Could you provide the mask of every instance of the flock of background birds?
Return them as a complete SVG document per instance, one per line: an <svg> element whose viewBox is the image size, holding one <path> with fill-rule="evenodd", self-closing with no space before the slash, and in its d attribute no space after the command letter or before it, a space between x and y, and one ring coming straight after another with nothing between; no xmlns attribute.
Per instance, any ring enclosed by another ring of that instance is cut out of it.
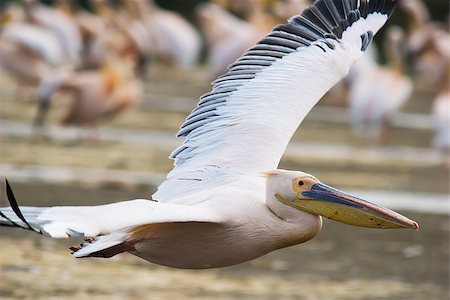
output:
<svg viewBox="0 0 450 300"><path fill-rule="evenodd" d="M57 0L54 6L46 6L32 0L26 0L6 7L0 17L0 69L12 77L22 86L26 85L33 88L33 97L39 109L33 124L38 127L43 125L54 94L62 92L70 96L72 100L65 115L61 117L61 124L82 127L94 127L99 123L114 116L124 110L138 105L143 95L142 88L148 66L155 63L165 64L173 68L189 69L199 64L203 47L207 48L207 63L211 80L226 72L228 66L276 25L297 14L310 4L305 0L268 1L250 0L218 0L207 2L195 8L197 17L202 33L179 14L160 8L152 1L124 1L112 3L108 1L89 1L93 13L74 6L75 1ZM376 140L382 137L385 126L411 96L413 89L412 74L416 85L432 89L435 98L432 109L432 116L436 131L436 145L443 153L448 153L450 146L450 90L449 83L450 37L448 25L433 22L422 0L409 0L400 2L400 7L408 17L407 32L396 26L389 27L382 49L387 62L384 66L379 63L377 49L372 46L364 57L351 70L347 78L340 84L341 92L335 94L347 98L352 122L357 131ZM237 16L230 11L239 12L243 18ZM408 70L406 60L412 68Z"/></svg>

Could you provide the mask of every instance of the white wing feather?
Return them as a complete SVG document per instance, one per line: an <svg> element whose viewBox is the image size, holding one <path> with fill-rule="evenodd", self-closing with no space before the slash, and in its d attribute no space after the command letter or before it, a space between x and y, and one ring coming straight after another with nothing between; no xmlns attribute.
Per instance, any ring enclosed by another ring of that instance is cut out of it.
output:
<svg viewBox="0 0 450 300"><path fill-rule="evenodd" d="M308 46L302 46L281 57L274 59L286 46L267 46L269 55L251 57L249 53L256 53L252 47L243 57L230 67L230 72L221 79L214 81L212 92L202 97L199 105L190 115L178 134L187 136L183 144L171 154L175 161L174 167L152 198L158 201L178 201L178 197L200 190L233 182L242 175L254 175L276 168L287 145L293 134L308 113L327 91L347 74L351 66L362 54L362 35L368 32L376 33L388 19L388 14L373 12L355 22L343 32L341 39L325 38L313 42ZM264 67L255 68L254 61ZM279 39L283 43L290 43L293 41ZM208 108L208 101L212 103Z"/></svg>
<svg viewBox="0 0 450 300"><path fill-rule="evenodd" d="M15 226L29 229L54 238L66 238L71 236L78 237L94 237L100 235L106 235L116 231L136 226L155 223L176 222L187 222L191 221L202 222L220 222L221 218L206 207L196 206L188 206L169 203L159 203L149 200L140 199L136 200L126 201L111 204L95 206L75 206L35 207L21 206L20 210L27 223L23 222L11 208L0 208L0 224L8 226Z"/></svg>

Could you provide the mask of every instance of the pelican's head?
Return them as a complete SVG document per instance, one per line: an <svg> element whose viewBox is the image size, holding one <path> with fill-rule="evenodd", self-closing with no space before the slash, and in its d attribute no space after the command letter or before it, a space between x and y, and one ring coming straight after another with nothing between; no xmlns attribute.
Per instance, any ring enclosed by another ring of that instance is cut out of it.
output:
<svg viewBox="0 0 450 300"><path fill-rule="evenodd" d="M417 230L419 226L416 222L411 220L400 214L388 209L374 204L331 187L322 183L315 177L307 173L292 171L278 170L268 173L267 192L273 195L267 195L273 197L283 204L311 214L323 216L336 221L356 226L375 228L412 228Z"/></svg>

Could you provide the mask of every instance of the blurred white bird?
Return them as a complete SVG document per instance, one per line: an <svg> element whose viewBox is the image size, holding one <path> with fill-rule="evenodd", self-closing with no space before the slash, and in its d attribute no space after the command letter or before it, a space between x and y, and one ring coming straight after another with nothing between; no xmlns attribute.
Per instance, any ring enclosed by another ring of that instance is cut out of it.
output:
<svg viewBox="0 0 450 300"><path fill-rule="evenodd" d="M359 60L354 63L350 69L349 74L345 78L345 82L350 86L357 83L360 78L366 76L366 73L372 72L379 67L378 62L378 53L376 47L372 43L366 50L364 55Z"/></svg>
<svg viewBox="0 0 450 300"><path fill-rule="evenodd" d="M208 45L208 66L210 70L210 74L214 78L227 72L228 66L238 58L246 50L258 41L267 32L262 32L256 25L238 18L227 11L223 8L213 3L205 3L197 8L197 16Z"/></svg>
<svg viewBox="0 0 450 300"><path fill-rule="evenodd" d="M43 58L28 49L31 49L20 44L6 39L7 38L0 37L0 69L4 71L16 80L23 84L36 85L47 73L49 69L49 66Z"/></svg>
<svg viewBox="0 0 450 300"><path fill-rule="evenodd" d="M278 26L232 65L228 73L214 82L212 91L201 98L197 108L189 115L177 135L185 137L184 143L171 154L175 166L150 200L141 199L99 206L83 207L19 207L8 184L6 189L12 208L1 208L1 225L22 227L52 237L84 237L88 240L79 247L72 248L74 257L108 257L126 251L154 263L179 268L210 268L227 266L251 260L274 250L304 242L314 237L322 227L321 215L340 222L374 228L419 228L417 223L387 209L380 207L327 186L311 175L302 172L275 170L292 135L309 111L332 86L346 75L351 65L359 58L370 43L372 37L387 20L396 4L395 0L348 1L344 0L319 0L301 15L292 18L288 24Z"/></svg>
<svg viewBox="0 0 450 300"><path fill-rule="evenodd" d="M370 62L365 64L363 70L364 73L353 76L350 91L350 109L352 122L359 133L366 135L376 140L390 122L393 116L411 96L413 86L412 82L404 72L404 65L402 56L399 49L402 41L403 33L399 27L390 27L387 33L384 43L386 55L388 62L388 66L374 66Z"/></svg>
<svg viewBox="0 0 450 300"><path fill-rule="evenodd" d="M107 24L103 21L101 17L95 14L83 11L77 11L75 20L80 32L82 39L82 58L81 65L83 69L95 69L100 67L105 61L107 50Z"/></svg>
<svg viewBox="0 0 450 300"><path fill-rule="evenodd" d="M439 85L442 79L448 71L450 63L450 35L448 26L431 21L426 5L420 0L401 1L401 7L409 15L408 34L406 42L406 47L409 56L419 84L422 88L435 90Z"/></svg>
<svg viewBox="0 0 450 300"><path fill-rule="evenodd" d="M106 59L112 54L119 57L124 60L133 61L134 67L139 75L145 74L150 53L149 33L141 20L133 18L124 10L117 10L105 1L94 1L93 7L96 14L80 11L73 13L73 19L79 28L83 42L83 46L82 67L86 69L95 69L106 63ZM130 1L125 3L138 3L135 1Z"/></svg>
<svg viewBox="0 0 450 300"><path fill-rule="evenodd" d="M146 26L147 34L151 37L147 41L148 44L144 47L151 49L152 55L166 63L181 68L190 68L196 65L198 61L202 46L201 36L195 27L188 22L180 15L174 12L162 9L155 4L154 1L129 1L125 4L130 9L137 11L140 20ZM134 35L138 34L142 36L143 32L141 28L135 28ZM141 47L143 47L145 41L142 40Z"/></svg>
<svg viewBox="0 0 450 300"><path fill-rule="evenodd" d="M16 80L25 85L36 85L53 68L64 66L65 60L65 56L64 51L56 37L48 30L39 26L22 21L21 11L14 7L9 7L2 19L0 35L0 68Z"/></svg>
<svg viewBox="0 0 450 300"><path fill-rule="evenodd" d="M274 3L274 12L276 17L283 22L287 20L293 15L301 13L302 11L310 5L310 1L308 0L285 0L283 1L278 1Z"/></svg>
<svg viewBox="0 0 450 300"><path fill-rule="evenodd" d="M76 25L68 16L54 8L38 4L35 0L31 1L25 1L25 12L27 21L46 29L53 33L59 42L64 51L66 61L71 65L76 66L80 63L81 57L82 42L80 33Z"/></svg>
<svg viewBox="0 0 450 300"><path fill-rule="evenodd" d="M444 158L450 166L450 90L448 87L440 93L436 98L433 103L432 110L432 116L435 128L436 133L435 138L435 144L444 157Z"/></svg>
<svg viewBox="0 0 450 300"><path fill-rule="evenodd" d="M0 36L1 38L28 50L30 54L41 58L52 67L56 67L64 64L65 60L65 56L64 51L54 34L43 28L22 22L16 22L6 26L2 31Z"/></svg>
<svg viewBox="0 0 450 300"><path fill-rule="evenodd" d="M142 92L140 83L135 77L133 73L132 67L116 60L114 62L111 59L98 70L62 72L55 72L46 77L40 84L38 92L38 105L39 109L35 121L36 126L42 126L51 103L52 97L56 92L63 92L71 96L71 102L60 122L64 126L73 126L94 127L101 122L111 118L126 109L140 102L142 96Z"/></svg>
<svg viewBox="0 0 450 300"><path fill-rule="evenodd" d="M67 69L76 67L80 57L80 39L78 30L71 20L63 14L52 8L42 6L32 1L24 1L25 14L15 6L9 7L5 14L9 16L7 21L2 24L2 30L0 33L0 67L10 75L23 84L36 85L52 72L56 68L62 68Z"/></svg>

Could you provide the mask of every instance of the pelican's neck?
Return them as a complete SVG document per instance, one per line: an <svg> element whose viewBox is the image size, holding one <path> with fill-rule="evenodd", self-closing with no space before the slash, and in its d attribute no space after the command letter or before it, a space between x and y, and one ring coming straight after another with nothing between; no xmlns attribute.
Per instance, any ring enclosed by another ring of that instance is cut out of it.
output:
<svg viewBox="0 0 450 300"><path fill-rule="evenodd" d="M274 186L274 181L268 178L266 186L266 205L275 216L283 221L283 229L282 227L283 235L282 242L284 247L301 243L309 240L319 233L322 227L322 220L321 216L312 214L284 204L277 199L276 194L277 196L276 190L284 190L290 187L278 186ZM280 184L291 184L288 182L284 182Z"/></svg>

